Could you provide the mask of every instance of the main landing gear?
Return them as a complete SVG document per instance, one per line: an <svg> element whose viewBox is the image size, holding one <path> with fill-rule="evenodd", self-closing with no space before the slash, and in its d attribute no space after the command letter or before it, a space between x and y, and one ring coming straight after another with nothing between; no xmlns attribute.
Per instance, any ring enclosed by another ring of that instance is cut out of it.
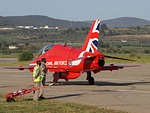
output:
<svg viewBox="0 0 150 113"><path fill-rule="evenodd" d="M15 102L15 99L13 98L7 98L6 101L9 102Z"/></svg>
<svg viewBox="0 0 150 113"><path fill-rule="evenodd" d="M87 71L87 76L86 81L87 79L90 85L94 85L94 81L95 82L93 77L91 75L91 71L89 71L88 73Z"/></svg>

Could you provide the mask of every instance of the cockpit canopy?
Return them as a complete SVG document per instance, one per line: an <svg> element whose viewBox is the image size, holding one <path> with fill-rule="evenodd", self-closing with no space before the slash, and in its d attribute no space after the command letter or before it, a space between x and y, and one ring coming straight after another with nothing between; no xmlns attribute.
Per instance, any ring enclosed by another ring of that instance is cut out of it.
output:
<svg viewBox="0 0 150 113"><path fill-rule="evenodd" d="M38 56L39 56L51 49L55 44L50 44L45 46L38 52Z"/></svg>

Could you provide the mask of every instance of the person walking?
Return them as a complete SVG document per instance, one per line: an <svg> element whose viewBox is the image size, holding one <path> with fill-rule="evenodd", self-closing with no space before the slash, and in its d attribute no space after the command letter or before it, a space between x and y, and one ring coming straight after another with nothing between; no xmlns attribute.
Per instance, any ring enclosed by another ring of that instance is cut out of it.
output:
<svg viewBox="0 0 150 113"><path fill-rule="evenodd" d="M41 64L41 61L39 60L38 59L37 64L34 68L33 73L33 77L34 87L36 88L40 88L41 89L41 87L43 76L41 74L41 66L40 68ZM33 100L40 100L39 95L41 91L41 90L36 90L34 91L33 92Z"/></svg>
<svg viewBox="0 0 150 113"><path fill-rule="evenodd" d="M46 66L46 58L42 58L41 61L42 62L41 65L41 75L43 75L43 79L42 82L43 86L45 86L46 80L47 69Z"/></svg>
<svg viewBox="0 0 150 113"><path fill-rule="evenodd" d="M43 77L41 86L43 87L41 87L40 92L40 97L38 98L45 99L43 95L44 93L44 87L43 86L45 86L46 80L47 69L46 66L46 58L42 58L41 61L41 74Z"/></svg>

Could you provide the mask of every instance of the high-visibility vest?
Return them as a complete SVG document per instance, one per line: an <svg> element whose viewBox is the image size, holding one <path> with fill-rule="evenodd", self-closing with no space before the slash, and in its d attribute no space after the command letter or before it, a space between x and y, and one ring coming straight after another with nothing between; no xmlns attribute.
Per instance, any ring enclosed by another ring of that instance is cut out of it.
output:
<svg viewBox="0 0 150 113"><path fill-rule="evenodd" d="M40 71L40 65L39 67L38 65L34 67L33 76L33 81L36 82L41 82L43 78L41 74L40 73L36 79L35 76L36 72L39 68Z"/></svg>

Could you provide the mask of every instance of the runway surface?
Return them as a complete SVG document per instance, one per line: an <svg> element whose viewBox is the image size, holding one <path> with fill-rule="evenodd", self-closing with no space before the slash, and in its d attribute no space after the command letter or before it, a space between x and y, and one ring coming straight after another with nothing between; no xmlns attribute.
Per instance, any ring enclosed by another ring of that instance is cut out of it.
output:
<svg viewBox="0 0 150 113"><path fill-rule="evenodd" d="M0 62L16 62L17 60L17 58L0 58Z"/></svg>
<svg viewBox="0 0 150 113"><path fill-rule="evenodd" d="M86 74L82 74L79 78L72 80L66 83L64 80L61 80L62 84L49 87L45 89L45 95L46 99L53 100L69 102L73 102L83 104L96 106L100 108L104 108L120 110L129 112L134 113L149 113L150 111L150 65L143 65L139 67L129 68L124 68L123 70L115 71L107 71L96 74L96 75L92 74L95 79L95 85L91 86L87 84L89 83L85 80L86 78ZM31 88L33 85L31 78L32 78L32 73L31 73L27 70L24 71L3 69L3 67L0 67L0 94L4 94L8 93L24 88ZM52 80L52 73L47 74L47 84L49 84ZM29 98L27 97L32 98L32 94L28 94L24 97Z"/></svg>

